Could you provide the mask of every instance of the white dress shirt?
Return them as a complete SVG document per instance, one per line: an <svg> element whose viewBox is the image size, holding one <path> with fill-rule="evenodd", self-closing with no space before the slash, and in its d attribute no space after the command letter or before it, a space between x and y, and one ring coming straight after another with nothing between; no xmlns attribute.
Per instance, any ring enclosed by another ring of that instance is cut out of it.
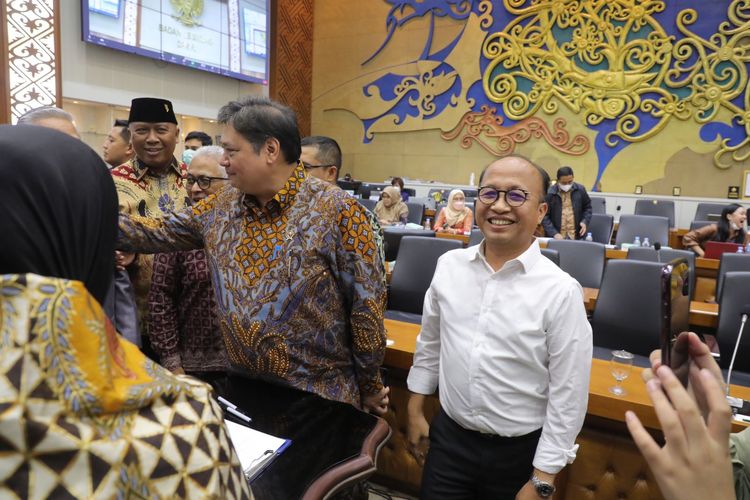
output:
<svg viewBox="0 0 750 500"><path fill-rule="evenodd" d="M538 470L554 474L574 460L577 448L575 441L586 414L592 354L592 332L585 313L582 289L576 281L541 254L538 244L535 240L524 253L494 272L483 256L484 244L464 249L450 251L440 258L431 284L425 298L421 329L417 341L413 364L407 381L410 391L421 394L432 394L438 386L441 405L447 415L466 429L503 436L520 436L543 428L533 463Z"/></svg>

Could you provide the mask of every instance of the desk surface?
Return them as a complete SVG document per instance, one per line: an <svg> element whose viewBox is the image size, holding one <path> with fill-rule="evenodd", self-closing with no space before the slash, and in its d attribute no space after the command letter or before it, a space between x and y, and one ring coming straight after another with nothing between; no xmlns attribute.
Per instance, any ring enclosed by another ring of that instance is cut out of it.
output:
<svg viewBox="0 0 750 500"><path fill-rule="evenodd" d="M609 360L593 359L589 391L588 414L619 421L624 421L625 410L633 410L647 427L658 429L659 425L645 387L640 375L641 368L634 367L630 377L622 383L627 393L624 397L616 397L609 392L609 387L615 384L610 372L610 364ZM419 325L385 319L385 323L388 337L394 343L387 348L385 365L408 370L411 366L416 345L416 337L420 329ZM733 396L750 399L750 387L732 385L731 392ZM733 422L733 432L741 430L748 425L738 422Z"/></svg>
<svg viewBox="0 0 750 500"><path fill-rule="evenodd" d="M390 428L384 420L358 410L350 405L327 400L313 394L243 377L231 376L226 387L217 391L244 411L253 419L251 426L260 431L292 440L291 445L283 452L251 484L255 497L264 499L321 498L374 473L377 454L390 435Z"/></svg>

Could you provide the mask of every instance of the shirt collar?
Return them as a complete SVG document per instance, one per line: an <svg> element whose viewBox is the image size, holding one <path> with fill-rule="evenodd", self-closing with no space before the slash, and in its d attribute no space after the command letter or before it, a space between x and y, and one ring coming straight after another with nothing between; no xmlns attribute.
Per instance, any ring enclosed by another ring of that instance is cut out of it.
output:
<svg viewBox="0 0 750 500"><path fill-rule="evenodd" d="M516 262L520 265L524 272L528 272L538 260L542 256L537 238L534 238L530 246L519 256L506 262L503 268L504 268L510 264ZM474 249L473 253L470 257L471 261L479 260L483 262L491 269L491 266L487 263L485 255L485 248L486 242L482 240L482 244L470 248Z"/></svg>
<svg viewBox="0 0 750 500"><path fill-rule="evenodd" d="M291 206L302 185L308 177L302 163L299 162L284 185L264 207L269 211L273 211L277 210L282 212ZM243 194L240 200L241 205L250 210L256 210L260 209L257 199L253 196L248 194Z"/></svg>
<svg viewBox="0 0 750 500"><path fill-rule="evenodd" d="M150 167L137 158L134 158L132 161L133 168L136 178L139 182L149 171ZM172 157L169 170L174 170L180 178L184 177L184 172L186 168L183 163L179 162L175 157Z"/></svg>

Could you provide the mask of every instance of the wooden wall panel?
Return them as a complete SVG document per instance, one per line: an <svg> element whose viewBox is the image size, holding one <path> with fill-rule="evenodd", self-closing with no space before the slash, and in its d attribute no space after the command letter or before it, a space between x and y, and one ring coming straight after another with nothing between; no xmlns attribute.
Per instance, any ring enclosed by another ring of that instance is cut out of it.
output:
<svg viewBox="0 0 750 500"><path fill-rule="evenodd" d="M271 20L273 28L271 47L271 66L269 84L270 97L293 108L298 116L300 132L302 136L310 135L311 113L313 34L313 0L273 0L271 7Z"/></svg>

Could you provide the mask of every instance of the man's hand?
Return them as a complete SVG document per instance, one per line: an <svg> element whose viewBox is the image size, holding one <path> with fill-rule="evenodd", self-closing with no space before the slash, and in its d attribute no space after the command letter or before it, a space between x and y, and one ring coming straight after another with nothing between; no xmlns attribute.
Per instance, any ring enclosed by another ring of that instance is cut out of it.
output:
<svg viewBox="0 0 750 500"><path fill-rule="evenodd" d="M581 236L585 236L587 232L587 225L583 222L580 223L580 228L579 235Z"/></svg>
<svg viewBox="0 0 750 500"><path fill-rule="evenodd" d="M369 413L374 413L375 415L382 416L386 414L388 408L389 400L388 395L390 391L390 387L384 387L377 393L364 396L362 402L363 410Z"/></svg>
<svg viewBox="0 0 750 500"><path fill-rule="evenodd" d="M408 418L407 425L407 449L414 457L420 467L424 466L426 455L429 448L429 426L424 415L423 407L425 396L420 394L413 394L410 397L407 407Z"/></svg>
<svg viewBox="0 0 750 500"><path fill-rule="evenodd" d="M557 232L553 237L555 239L560 240L564 239L564 238L561 233Z"/></svg>
<svg viewBox="0 0 750 500"><path fill-rule="evenodd" d="M126 267L132 264L135 259L135 253L126 253L119 251L115 251L115 262L117 270L125 270Z"/></svg>
<svg viewBox="0 0 750 500"><path fill-rule="evenodd" d="M661 365L656 371L652 379L647 382L647 388L665 437L666 444L661 448L646 430L633 412L626 412L626 423L635 442L653 472L662 493L667 500L680 499L734 498L734 489L732 467L729 451L729 436L731 429L731 412L723 391L714 373L706 369L701 369L695 379L696 386L700 386L700 392L705 395L709 412L705 423L695 402L669 368Z"/></svg>

